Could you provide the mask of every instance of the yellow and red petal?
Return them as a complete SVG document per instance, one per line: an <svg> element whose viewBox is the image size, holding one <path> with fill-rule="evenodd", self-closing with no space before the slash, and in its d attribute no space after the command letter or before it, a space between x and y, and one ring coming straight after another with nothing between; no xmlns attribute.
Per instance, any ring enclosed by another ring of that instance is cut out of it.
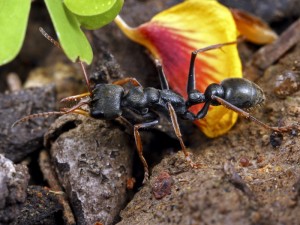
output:
<svg viewBox="0 0 300 225"><path fill-rule="evenodd" d="M220 4L214 0L187 0L154 16L150 21L136 28L130 28L118 17L115 21L123 32L131 39L143 45L148 48L155 58L160 59L168 81L171 88L185 97L187 96L186 90L189 65L192 51L215 44L235 41L238 34L233 17L229 9ZM207 86L212 83L220 83L223 79L231 77L242 77L241 63L235 44L221 48L205 52L197 56L195 68L196 74L196 87L199 91L204 92ZM208 115L204 118L195 122L208 137L215 137L224 134L233 126L237 119L237 114L221 106L210 108ZM197 113L203 105L192 106L191 112Z"/></svg>

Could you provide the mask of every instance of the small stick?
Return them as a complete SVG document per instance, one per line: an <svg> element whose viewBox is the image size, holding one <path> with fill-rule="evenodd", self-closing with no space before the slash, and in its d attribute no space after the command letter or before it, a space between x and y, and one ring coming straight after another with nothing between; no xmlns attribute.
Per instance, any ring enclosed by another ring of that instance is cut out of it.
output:
<svg viewBox="0 0 300 225"><path fill-rule="evenodd" d="M22 84L19 76L18 75L18 74L12 72L7 75L7 83L10 91L17 91L21 90Z"/></svg>
<svg viewBox="0 0 300 225"><path fill-rule="evenodd" d="M277 40L273 43L265 46L259 49L253 56L250 62L246 66L244 72L246 78L252 81L254 81L258 79L265 69L266 69L276 61L300 40L300 19L299 19L291 25L287 30L283 32Z"/></svg>
<svg viewBox="0 0 300 225"><path fill-rule="evenodd" d="M233 164L229 161L227 161L224 165L224 169L223 169L226 175L228 176L229 182L233 184L234 186L235 187L240 190L247 196L251 199L252 199L255 197L252 191L249 187L241 177L236 171Z"/></svg>
<svg viewBox="0 0 300 225"><path fill-rule="evenodd" d="M46 150L42 150L39 156L39 165L40 167L44 177L47 181L50 187L54 192L59 193L63 192L58 180L56 174L53 170L48 152ZM59 201L63 207L63 211L64 219L67 225L74 225L76 224L75 219L70 206L67 200L66 199L65 195L58 194L57 197Z"/></svg>

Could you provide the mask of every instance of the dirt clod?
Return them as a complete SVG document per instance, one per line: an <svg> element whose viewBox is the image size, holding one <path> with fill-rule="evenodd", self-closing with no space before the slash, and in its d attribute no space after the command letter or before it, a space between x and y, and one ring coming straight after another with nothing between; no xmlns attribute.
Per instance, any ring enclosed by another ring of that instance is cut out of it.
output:
<svg viewBox="0 0 300 225"><path fill-rule="evenodd" d="M299 90L300 90L300 71L284 71L282 74L278 75L276 81L274 91L277 97L282 98L288 97Z"/></svg>
<svg viewBox="0 0 300 225"><path fill-rule="evenodd" d="M270 143L274 148L279 147L282 143L283 139L283 135L280 133L276 132L272 132L272 134L270 136Z"/></svg>
<svg viewBox="0 0 300 225"><path fill-rule="evenodd" d="M172 183L173 183L172 178L167 172L163 171L156 177L155 176L155 180L152 185L151 183L152 188L152 192L154 196L156 199L160 199L171 193Z"/></svg>
<svg viewBox="0 0 300 225"><path fill-rule="evenodd" d="M29 186L27 190L27 199L25 204L21 207L21 212L18 216L17 220L15 224L40 225L44 225L59 224L63 223L61 217L62 211L62 207L59 202L56 196L62 193L55 193L45 188L38 186Z"/></svg>

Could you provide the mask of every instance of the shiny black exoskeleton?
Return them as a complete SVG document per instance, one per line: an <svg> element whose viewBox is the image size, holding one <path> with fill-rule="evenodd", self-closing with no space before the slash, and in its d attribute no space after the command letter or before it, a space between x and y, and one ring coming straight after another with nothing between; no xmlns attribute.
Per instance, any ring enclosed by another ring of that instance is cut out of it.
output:
<svg viewBox="0 0 300 225"><path fill-rule="evenodd" d="M248 109L262 103L265 99L264 94L260 87L250 81L240 78L232 78L223 80L220 84L210 84L203 94L195 88L195 81L194 64L197 53L224 46L233 43L227 43L208 47L193 52L191 60L187 86L188 99L186 100L180 95L169 89L168 83L163 71L162 67L159 61L155 61L158 71L161 85L161 89L158 89L150 87L144 88L133 78L126 78L123 80L117 81L112 84L97 84L91 92L91 101L89 102L90 110L90 116L97 119L109 119L122 118L134 124L134 133L137 149L145 170L145 180L148 176L148 166L143 156L140 135L138 130L156 125L159 121L159 116L157 112L162 113L171 118L172 124L175 132L180 142L183 151L188 162L194 167L197 167L191 160L182 139L179 126L177 120L177 116L184 119L193 121L205 117L208 111L210 105L216 106L222 105L268 128L268 127L241 109ZM189 110L190 107L199 103L205 103L196 115ZM134 85L126 89L123 85L129 82ZM136 117L142 118L139 121L135 120Z"/></svg>
<svg viewBox="0 0 300 225"><path fill-rule="evenodd" d="M187 101L180 95L169 89L156 89L151 87L145 88L138 86L131 87L127 92L122 86L115 84L97 84L93 90L93 94L91 98L90 106L91 108L90 113L91 117L98 119L114 119L122 116L126 117L128 110L132 111L133 114L143 116L148 120L151 118L156 118L156 112L161 112L166 115L168 115L169 111L167 103L171 104L177 116L183 119L194 120L203 118L207 114L209 106L210 105L216 106L222 104L215 99L216 97L220 98L234 106L243 109L251 108L263 102L265 98L263 92L259 86L245 79L239 78L224 79L220 84L212 84L208 86L204 94L194 89L188 90L188 99ZM196 115L188 110L190 106L205 102L203 107ZM126 108L125 115L124 112L125 107ZM161 69L160 65L157 67Z"/></svg>
<svg viewBox="0 0 300 225"><path fill-rule="evenodd" d="M186 100L180 95L169 89L168 83L161 66L160 62L156 60L156 64L161 84L161 89L157 89L150 87L144 88L133 78L127 78L126 81L117 82L114 84L97 84L92 92L90 107L91 107L90 114L93 117L99 119L113 119L122 116L127 117L129 111L143 117L148 121L153 120L149 126L156 124L159 118L155 112L161 112L166 115L170 114L170 107L173 109L176 115L183 119L194 120L203 118L207 113L210 105L216 106L223 105L235 111L240 112L240 109L248 109L260 104L265 100L264 94L260 87L248 80L241 78L231 78L223 80L220 84L210 84L203 94L195 88L195 75L194 66L197 53L219 48L236 42L229 43L213 45L193 52L191 57L187 88L188 99ZM189 111L190 107L204 102L202 109L196 114ZM125 91L120 84L124 84L130 82L136 85Z"/></svg>
<svg viewBox="0 0 300 225"><path fill-rule="evenodd" d="M193 121L205 117L208 111L210 105L215 106L222 105L232 110L266 128L278 132L285 132L291 130L292 126L280 127L271 127L263 123L243 110L251 108L262 103L265 98L262 89L252 82L241 78L232 78L223 80L220 84L210 84L203 94L195 88L195 71L194 67L196 56L199 52L220 48L227 45L236 44L236 42L228 42L230 43L219 44L200 49L192 52L188 77L187 88L187 101L180 95L169 89L169 85L165 76L160 62L156 60L156 64L160 79L161 89L152 88L152 87L143 88L135 78L126 78L115 82L111 84L98 84L91 90L88 78L83 65L80 60L89 92L75 96L71 96L64 99L62 101L80 100L78 104L70 108L66 108L58 112L51 112L35 114L25 117L17 121L14 125L35 117L73 113L81 114L92 117L96 119L102 119L106 120L120 118L134 125L134 134L137 150L144 167L146 181L149 173L147 163L143 156L143 149L139 129L150 127L156 125L159 121L159 113L162 113L170 117L175 133L179 140L186 159L192 167L197 167L190 158L183 141L177 120L177 116L184 119ZM204 103L199 112L195 114L188 109L192 106L200 103ZM89 110L81 107L88 104ZM126 86L127 83L131 83L131 86Z"/></svg>

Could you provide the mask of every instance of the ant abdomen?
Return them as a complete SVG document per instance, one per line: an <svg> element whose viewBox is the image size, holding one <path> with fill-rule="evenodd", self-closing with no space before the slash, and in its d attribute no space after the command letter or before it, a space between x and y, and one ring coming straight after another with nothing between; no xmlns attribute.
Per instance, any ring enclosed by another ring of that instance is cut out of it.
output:
<svg viewBox="0 0 300 225"><path fill-rule="evenodd" d="M222 81L220 85L221 85L224 91L224 94L223 99L235 106L239 108L246 109L248 109L256 106L262 104L265 100L265 96L263 91L259 86L252 82L246 79L240 78L230 78Z"/></svg>

